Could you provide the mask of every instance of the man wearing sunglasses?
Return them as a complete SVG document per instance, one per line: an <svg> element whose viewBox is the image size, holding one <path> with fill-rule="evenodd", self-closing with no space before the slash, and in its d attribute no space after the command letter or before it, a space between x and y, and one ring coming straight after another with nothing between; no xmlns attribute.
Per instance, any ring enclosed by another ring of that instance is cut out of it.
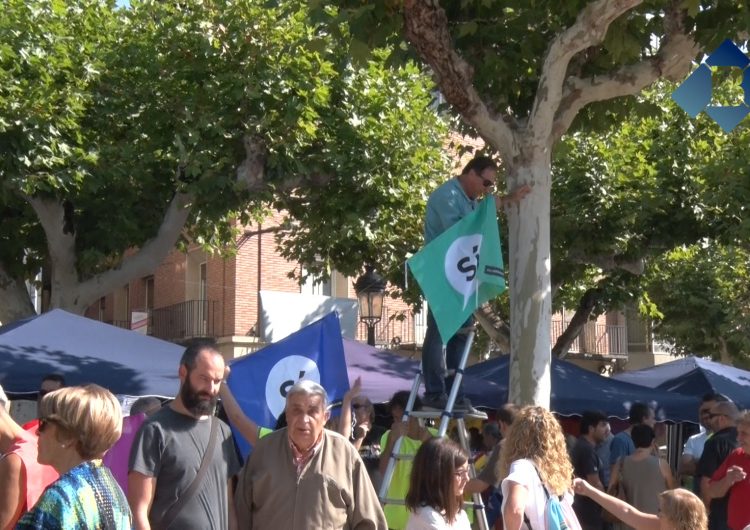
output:
<svg viewBox="0 0 750 530"><path fill-rule="evenodd" d="M723 395L712 393L708 393L703 396L699 410L699 418L700 432L691 436L684 445L683 451L679 467L680 474L684 477L690 477L692 481L692 489L694 493L700 494L700 476L696 474L696 469L697 463L702 455L706 441L713 435L710 418L711 410L716 403L727 400Z"/></svg>
<svg viewBox="0 0 750 530"><path fill-rule="evenodd" d="M697 472L701 477L701 496L708 509L709 521L709 530L730 530L728 523L728 493L712 499L709 484L711 478L721 466L726 458L737 448L738 443L736 426L740 411L732 401L717 402L711 409L709 416L709 424L714 432L712 437L706 441L702 455L697 466Z"/></svg>
<svg viewBox="0 0 750 530"><path fill-rule="evenodd" d="M438 187L430 196L427 203L424 236L426 245L475 209L482 197L493 192L497 177L497 165L491 158L484 156L476 156L463 169L461 174ZM443 342L430 309L427 318L427 329L423 345L422 362L425 383L424 406L444 411L453 377L446 378L446 374L457 369L467 339L466 329L472 325L473 317L464 324L461 330L447 342L445 357L443 357ZM498 210L505 206L516 204L532 190L528 185L523 185L514 190L509 196L494 196ZM460 389L453 409L471 412L475 411Z"/></svg>

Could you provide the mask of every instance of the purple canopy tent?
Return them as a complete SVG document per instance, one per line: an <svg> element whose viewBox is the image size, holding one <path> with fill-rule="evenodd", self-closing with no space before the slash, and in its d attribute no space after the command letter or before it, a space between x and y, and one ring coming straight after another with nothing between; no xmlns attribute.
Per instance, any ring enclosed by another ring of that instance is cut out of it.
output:
<svg viewBox="0 0 750 530"><path fill-rule="evenodd" d="M362 395L366 396L374 403L386 403L397 390L410 390L415 376L419 369L419 361L404 357L385 350L381 350L363 343L343 338L344 348L350 386L358 376L362 379ZM500 387L494 383L470 376L465 376L463 383L464 391L474 406L489 408L498 408L503 402L504 398Z"/></svg>

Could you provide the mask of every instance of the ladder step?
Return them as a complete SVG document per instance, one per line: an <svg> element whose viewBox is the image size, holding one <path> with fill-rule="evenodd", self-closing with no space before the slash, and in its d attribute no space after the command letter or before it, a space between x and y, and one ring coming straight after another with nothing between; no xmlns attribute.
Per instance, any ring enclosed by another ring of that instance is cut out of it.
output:
<svg viewBox="0 0 750 530"><path fill-rule="evenodd" d="M381 504L384 506L389 504L394 505L405 506L405 499L386 498L384 499L380 499ZM484 509L485 507L483 503L478 504L470 501L466 501L462 504L464 508L473 509Z"/></svg>
<svg viewBox="0 0 750 530"><path fill-rule="evenodd" d="M419 411L413 411L409 412L409 416L426 419L437 419L442 417L444 411L424 409ZM477 411L474 413L470 413L463 411L454 411L449 414L453 419L465 418L486 420L488 418L487 414L481 411Z"/></svg>
<svg viewBox="0 0 750 530"><path fill-rule="evenodd" d="M391 454L391 457L395 459L396 460L408 461L413 460L415 455L411 454Z"/></svg>

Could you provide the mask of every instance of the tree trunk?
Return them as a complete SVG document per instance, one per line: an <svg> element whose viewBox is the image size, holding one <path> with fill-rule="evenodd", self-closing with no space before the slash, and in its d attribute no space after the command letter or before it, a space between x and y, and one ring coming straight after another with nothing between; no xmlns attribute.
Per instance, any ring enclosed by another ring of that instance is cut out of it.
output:
<svg viewBox="0 0 750 530"><path fill-rule="evenodd" d="M35 315L35 310L31 301L25 282L22 278L14 278L9 275L1 263L0 266L0 299L2 302L0 305L0 324L4 325L31 316Z"/></svg>
<svg viewBox="0 0 750 530"><path fill-rule="evenodd" d="M731 354L730 354L725 340L723 337L719 337L719 342L720 346L719 350L720 358L721 363L729 366L733 366L733 360Z"/></svg>
<svg viewBox="0 0 750 530"><path fill-rule="evenodd" d="M552 349L552 354L557 357L562 359L566 356L573 342L579 335L588 321L595 307L601 293L601 290L597 288L590 288L584 294L579 301L579 305L574 315L566 329L560 336Z"/></svg>
<svg viewBox="0 0 750 530"><path fill-rule="evenodd" d="M533 186L533 191L519 204L508 208L511 323L511 356L509 390L509 401L521 405L533 404L549 408L551 391L550 376L551 348L550 203L551 181L551 163L548 150L536 149L526 163L517 165L508 177L510 189L525 182Z"/></svg>
<svg viewBox="0 0 750 530"><path fill-rule="evenodd" d="M87 307L103 296L137 278L151 273L174 247L188 219L191 207L192 194L177 192L168 205L157 233L134 253L126 257L118 265L81 282L76 267L76 236L74 230L67 230L64 204L58 200L26 197L38 217L45 232L50 261L51 281L50 308L59 308L77 314L83 314Z"/></svg>
<svg viewBox="0 0 750 530"><path fill-rule="evenodd" d="M483 329L488 335L492 341L496 343L501 351L505 353L509 353L511 349L510 338L510 330L508 325L493 309L489 303L485 303L474 312L475 317Z"/></svg>

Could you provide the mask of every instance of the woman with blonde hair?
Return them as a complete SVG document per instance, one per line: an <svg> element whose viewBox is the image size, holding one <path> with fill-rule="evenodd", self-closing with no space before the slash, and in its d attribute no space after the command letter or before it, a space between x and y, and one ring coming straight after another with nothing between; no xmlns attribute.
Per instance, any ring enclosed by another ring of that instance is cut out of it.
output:
<svg viewBox="0 0 750 530"><path fill-rule="evenodd" d="M582 479L577 478L574 482L574 490L577 495L583 495L592 499L624 523L638 530L707 530L708 524L705 507L701 499L691 492L682 488L665 491L658 496L659 506L659 511L657 515L641 512L624 501L598 490Z"/></svg>
<svg viewBox="0 0 750 530"><path fill-rule="evenodd" d="M59 479L48 486L33 508L23 516L16 526L16 530L39 529L76 529L123 530L132 528L132 515L125 496L109 469L102 464L102 456L120 437L122 425L122 412L117 399L107 390L97 385L91 384L78 387L65 387L45 395L39 403L38 452L38 463L50 465L60 474Z"/></svg>
<svg viewBox="0 0 750 530"><path fill-rule="evenodd" d="M502 513L505 530L518 530L522 528L540 530L546 528L545 521L546 516L545 509L548 497L554 495L560 499L560 504L564 506L569 524L579 526L572 509L572 486L573 468L568 455L565 439L560 425L554 416L544 408L535 406L526 406L518 413L508 432L503 444L498 465L498 476L505 477L500 485L503 494Z"/></svg>

